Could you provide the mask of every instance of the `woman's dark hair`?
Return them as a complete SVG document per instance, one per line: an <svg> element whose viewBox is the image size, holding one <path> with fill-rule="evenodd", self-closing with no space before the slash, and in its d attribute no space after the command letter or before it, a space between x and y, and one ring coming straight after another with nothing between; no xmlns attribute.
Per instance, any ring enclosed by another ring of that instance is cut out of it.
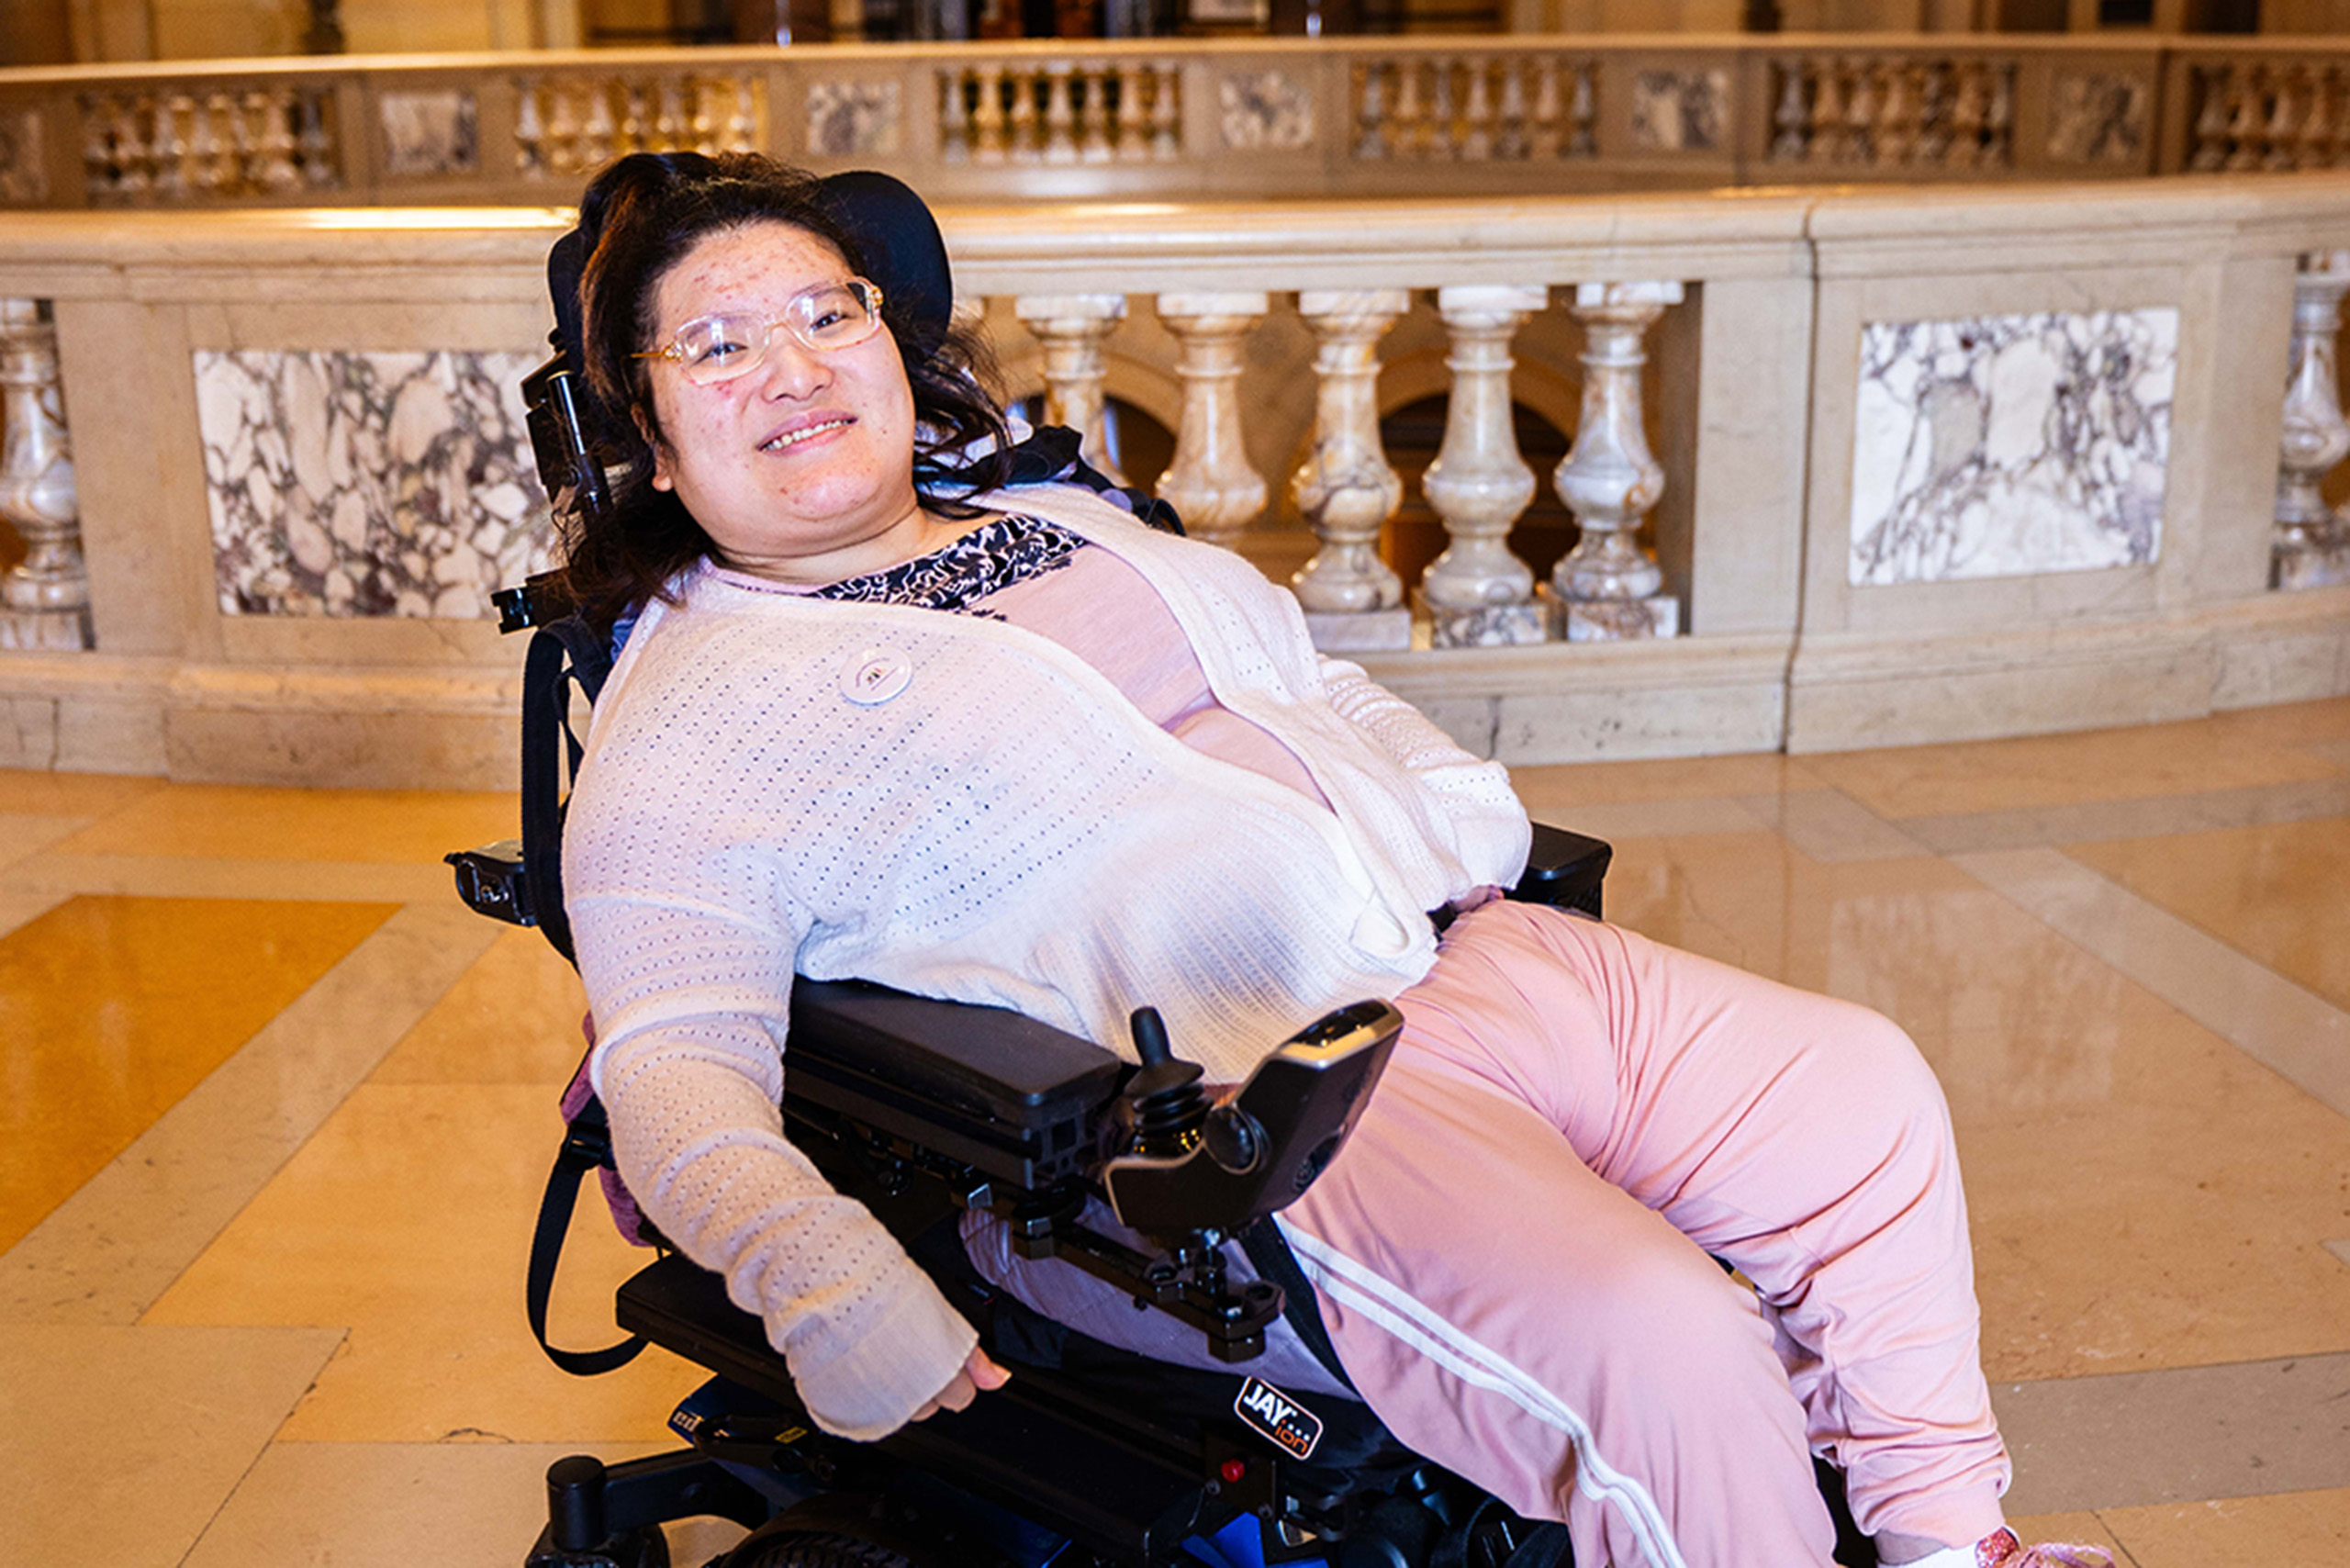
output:
<svg viewBox="0 0 2350 1568"><path fill-rule="evenodd" d="M577 234L586 259L579 284L580 364L590 396L590 441L610 476L611 505L599 515L580 508L566 522L563 542L568 584L590 624L601 630L658 595L681 570L722 552L673 493L653 488L654 451L643 431L661 439L646 360L635 358L655 331L655 296L661 278L710 234L763 222L783 223L822 240L842 255L852 271L882 284L883 319L900 351L917 415L913 470L921 506L942 515L968 515L957 498L999 487L1010 471L1003 414L982 383L992 376L992 364L976 333L948 325L939 301L921 301L913 289L893 290L881 257L869 256L824 181L757 154L673 152L629 154L599 172L582 196Z"/></svg>

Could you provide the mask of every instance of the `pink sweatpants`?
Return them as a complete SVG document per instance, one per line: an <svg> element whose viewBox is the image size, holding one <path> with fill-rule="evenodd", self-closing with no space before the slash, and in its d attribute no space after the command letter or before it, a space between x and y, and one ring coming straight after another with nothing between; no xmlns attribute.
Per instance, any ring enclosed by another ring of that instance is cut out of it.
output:
<svg viewBox="0 0 2350 1568"><path fill-rule="evenodd" d="M1807 1455L1819 1451L1844 1469L1858 1524L1963 1545L1998 1529L2009 1471L1982 1376L1964 1202L1940 1088L1905 1035L1882 1016L1550 909L1495 902L1455 923L1435 970L1400 1000L1408 1027L1350 1143L1281 1223L1311 1276L1337 1355L1368 1404L1407 1443L1530 1516L1567 1522L1579 1562L1638 1568L1828 1568L1831 1533ZM1735 1283L1707 1254L1734 1262L1757 1290Z"/></svg>

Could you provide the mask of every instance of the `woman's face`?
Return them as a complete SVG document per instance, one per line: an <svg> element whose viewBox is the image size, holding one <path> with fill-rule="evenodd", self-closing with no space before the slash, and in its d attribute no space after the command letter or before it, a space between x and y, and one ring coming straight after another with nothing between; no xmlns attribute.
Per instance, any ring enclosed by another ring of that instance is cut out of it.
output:
<svg viewBox="0 0 2350 1568"><path fill-rule="evenodd" d="M688 382L676 360L648 361L659 429L653 484L675 493L733 566L786 582L825 583L884 567L918 554L927 529L912 482L914 406L899 353L888 330L845 349L814 351L780 326L767 339L763 360L744 375L702 386ZM722 311L780 319L795 296L852 276L845 259L824 241L784 223L764 222L707 234L659 279L654 293L655 326L648 352L666 347L686 323Z"/></svg>

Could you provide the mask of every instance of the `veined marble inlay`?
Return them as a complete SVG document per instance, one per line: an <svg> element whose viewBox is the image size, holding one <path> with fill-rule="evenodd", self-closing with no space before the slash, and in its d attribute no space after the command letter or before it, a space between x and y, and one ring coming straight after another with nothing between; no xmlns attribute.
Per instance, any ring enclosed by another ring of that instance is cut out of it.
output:
<svg viewBox="0 0 2350 1568"><path fill-rule="evenodd" d="M415 177L476 173L479 165L476 100L473 92L458 89L427 91L385 92L378 96L379 123L383 137L386 172L394 176Z"/></svg>
<svg viewBox="0 0 2350 1568"><path fill-rule="evenodd" d="M894 81L823 81L810 85L807 97L807 147L811 155L835 157L895 153L898 150L901 113L900 83Z"/></svg>
<svg viewBox="0 0 2350 1568"><path fill-rule="evenodd" d="M1226 149L1299 149L1312 146L1316 131L1312 87L1277 70L1227 74L1219 82L1222 140Z"/></svg>
<svg viewBox="0 0 2350 1568"><path fill-rule="evenodd" d="M0 202L38 203L47 199L48 186L41 118L38 109L25 108L11 114L0 114Z"/></svg>
<svg viewBox="0 0 2350 1568"><path fill-rule="evenodd" d="M528 443L519 383L539 357L530 353L199 351L194 356L219 602L224 614L478 618L488 614L487 593L548 564L545 505Z"/></svg>
<svg viewBox="0 0 2350 1568"><path fill-rule="evenodd" d="M1867 324L1863 333L1852 474L1851 583L1875 585L2102 568L2151 562L2158 555L2178 331L2178 310L2161 308Z"/></svg>
<svg viewBox="0 0 2350 1568"><path fill-rule="evenodd" d="M1638 149L1664 151L1710 151L1724 145L1729 90L1729 75L1724 70L1699 72L1643 71L1634 76L1631 112L1632 142Z"/></svg>

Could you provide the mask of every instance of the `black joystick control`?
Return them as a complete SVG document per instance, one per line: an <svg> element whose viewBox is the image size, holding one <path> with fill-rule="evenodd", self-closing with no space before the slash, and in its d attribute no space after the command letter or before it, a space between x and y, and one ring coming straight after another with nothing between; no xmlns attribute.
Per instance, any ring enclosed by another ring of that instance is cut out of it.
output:
<svg viewBox="0 0 2350 1568"><path fill-rule="evenodd" d="M1178 1159L1197 1147L1209 1110L1209 1102L1200 1081L1203 1074L1200 1065L1173 1058L1164 1023L1157 1009L1144 1006L1131 1014L1130 1029L1141 1066L1127 1082L1123 1096L1129 1107L1134 1131L1132 1153L1147 1159Z"/></svg>

